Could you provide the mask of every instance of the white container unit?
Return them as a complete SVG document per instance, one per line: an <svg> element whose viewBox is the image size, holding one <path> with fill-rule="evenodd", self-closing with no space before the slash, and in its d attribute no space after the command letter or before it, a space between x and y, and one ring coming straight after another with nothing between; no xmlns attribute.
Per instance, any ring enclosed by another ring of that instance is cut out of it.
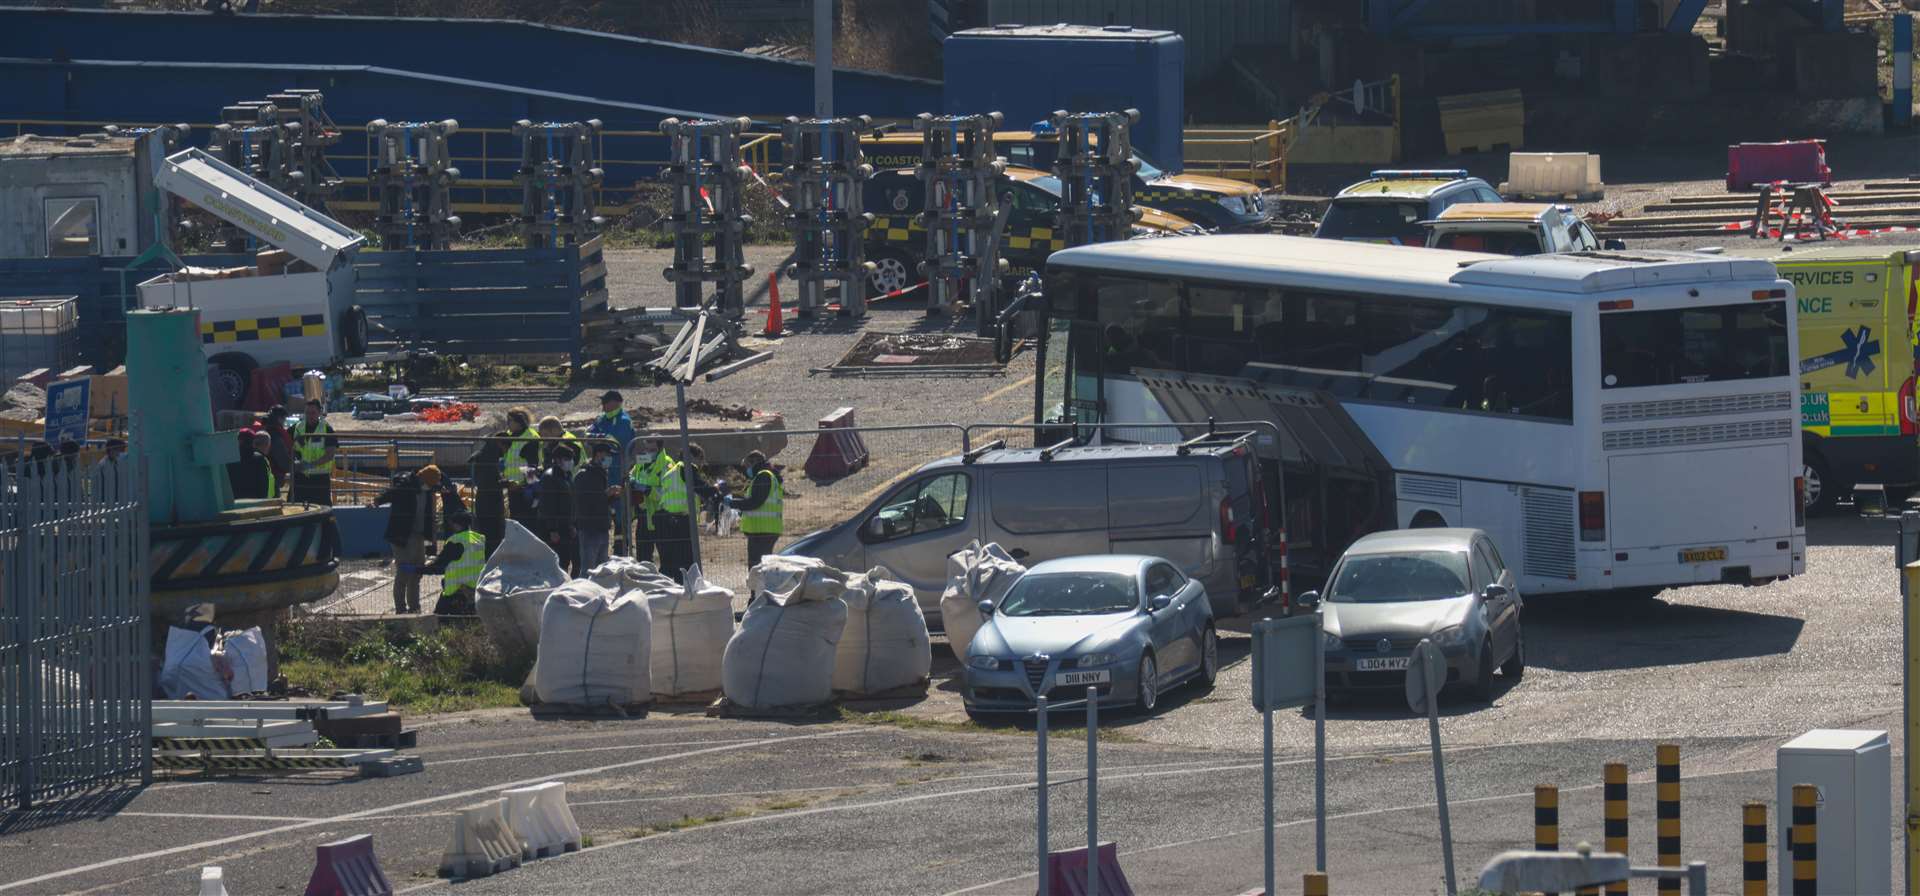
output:
<svg viewBox="0 0 1920 896"><path fill-rule="evenodd" d="M1815 729L1779 747L1777 755L1777 839L1780 868L1778 893L1787 896L1792 890L1791 856L1792 788L1798 784L1812 784L1819 790L1817 824L1818 893L1882 896L1891 892L1892 834L1892 806L1891 751L1887 732L1878 730L1837 730Z"/></svg>

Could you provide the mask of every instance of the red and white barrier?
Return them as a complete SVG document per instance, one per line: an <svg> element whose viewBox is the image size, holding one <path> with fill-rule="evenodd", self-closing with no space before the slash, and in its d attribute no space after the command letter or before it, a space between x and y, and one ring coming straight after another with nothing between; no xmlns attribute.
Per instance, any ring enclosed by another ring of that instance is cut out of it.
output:
<svg viewBox="0 0 1920 896"><path fill-rule="evenodd" d="M380 868L374 852L371 835L364 834L317 846L315 867L305 891L305 896L393 896L393 886Z"/></svg>
<svg viewBox="0 0 1920 896"><path fill-rule="evenodd" d="M830 480L847 476L868 462L870 454L855 426L853 407L841 407L819 420L818 427L825 431L820 433L804 465L805 475L816 480Z"/></svg>

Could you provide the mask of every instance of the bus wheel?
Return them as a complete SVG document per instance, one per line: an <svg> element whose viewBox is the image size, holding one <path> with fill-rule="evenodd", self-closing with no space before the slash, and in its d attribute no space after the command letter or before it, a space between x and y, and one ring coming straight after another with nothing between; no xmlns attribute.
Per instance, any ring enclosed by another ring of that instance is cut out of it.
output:
<svg viewBox="0 0 1920 896"><path fill-rule="evenodd" d="M1803 471L1806 509L1810 514L1823 514L1831 511L1837 502L1839 488L1829 475L1829 469L1823 457L1813 452L1808 452L1805 456Z"/></svg>

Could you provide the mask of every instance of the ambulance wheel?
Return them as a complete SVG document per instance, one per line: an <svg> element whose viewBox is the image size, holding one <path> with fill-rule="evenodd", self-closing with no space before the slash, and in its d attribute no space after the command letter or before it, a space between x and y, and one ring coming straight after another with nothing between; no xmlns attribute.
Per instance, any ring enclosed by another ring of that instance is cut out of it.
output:
<svg viewBox="0 0 1920 896"><path fill-rule="evenodd" d="M243 407L251 382L252 373L260 366L252 357L242 354L223 354L209 360L212 368L209 372L212 391L220 398L222 407L235 408Z"/></svg>
<svg viewBox="0 0 1920 896"><path fill-rule="evenodd" d="M1810 514L1822 514L1830 512L1834 509L1840 489L1831 477L1827 463L1819 454L1809 451L1805 455L1803 470L1806 510Z"/></svg>

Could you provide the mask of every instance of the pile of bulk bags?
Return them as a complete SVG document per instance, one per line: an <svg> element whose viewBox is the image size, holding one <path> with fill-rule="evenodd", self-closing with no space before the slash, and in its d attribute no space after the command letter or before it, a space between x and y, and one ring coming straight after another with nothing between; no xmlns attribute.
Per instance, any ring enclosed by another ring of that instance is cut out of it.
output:
<svg viewBox="0 0 1920 896"><path fill-rule="evenodd" d="M991 601L996 606L1026 569L995 542L982 546L976 541L948 557L948 582L939 603L944 630L954 654L964 665L967 649L982 623L978 605L981 600Z"/></svg>
<svg viewBox="0 0 1920 896"><path fill-rule="evenodd" d="M651 702L650 670L652 622L647 601L637 596L618 595L590 580L573 580L553 590L544 603L539 622L538 653L532 676L539 702L583 707L602 706L631 706Z"/></svg>
<svg viewBox="0 0 1920 896"><path fill-rule="evenodd" d="M650 672L653 693L658 697L678 698L718 691L722 686L722 658L734 633L733 592L704 580L698 563L687 570L684 585L670 585L648 592L646 599L652 617L653 633Z"/></svg>
<svg viewBox="0 0 1920 896"><path fill-rule="evenodd" d="M931 668L931 648L927 624L910 585L893 579L891 573L881 566L862 574L849 574L842 598L846 605L846 622L836 650L832 690L851 695L870 695L926 683Z"/></svg>
<svg viewBox="0 0 1920 896"><path fill-rule="evenodd" d="M749 588L754 595L740 626L725 648L722 665L723 688L728 701L741 708L755 710L819 705L832 700L837 647L847 623L847 603L841 598L848 584L845 574L812 557L768 556L749 573Z"/></svg>
<svg viewBox="0 0 1920 896"><path fill-rule="evenodd" d="M490 639L508 656L522 656L533 653L540 643L542 611L548 596L569 580L553 549L515 521L507 520L503 540L489 555L476 589L476 611Z"/></svg>

